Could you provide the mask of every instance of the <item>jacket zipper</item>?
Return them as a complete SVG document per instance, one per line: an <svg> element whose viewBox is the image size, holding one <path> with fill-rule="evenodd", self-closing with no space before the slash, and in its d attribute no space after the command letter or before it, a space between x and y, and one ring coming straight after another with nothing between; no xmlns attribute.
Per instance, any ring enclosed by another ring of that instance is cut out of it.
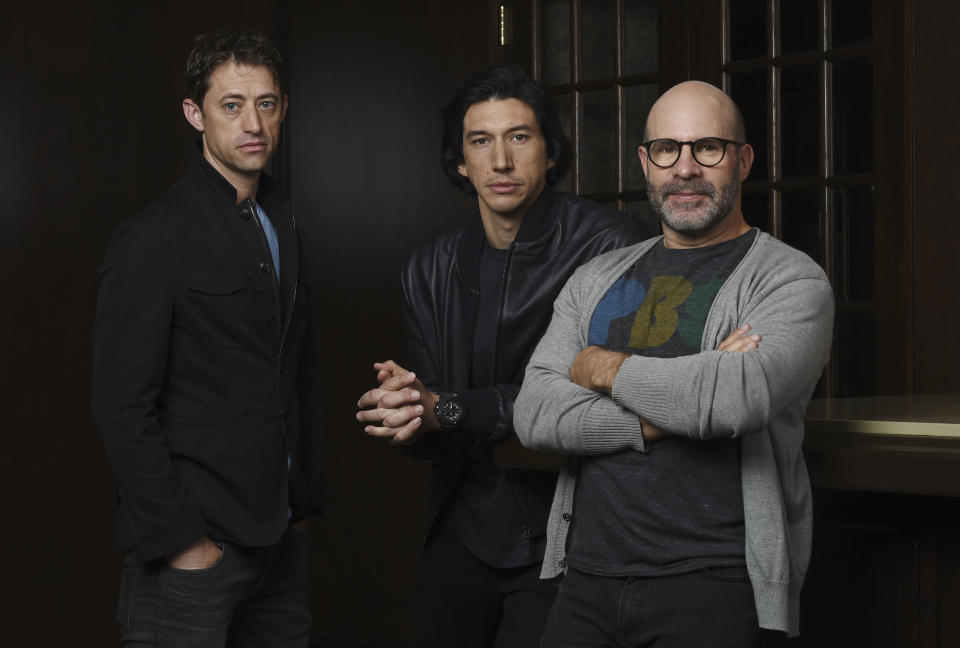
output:
<svg viewBox="0 0 960 648"><path fill-rule="evenodd" d="M285 445L287 445L287 430L284 410L282 406L281 395L281 362L283 347L286 335L286 322L282 317L282 307L280 299L280 285L277 273L277 260L273 259L272 253L262 225L256 205L251 199L247 197L247 201L255 216L256 226L262 245L267 256L272 262L273 269L272 276L273 277L275 314L278 319L276 326L280 328L276 361L275 382L275 401L277 405L277 413L280 433ZM291 307L295 300L297 283L295 280L293 297L291 301Z"/></svg>
<svg viewBox="0 0 960 648"><path fill-rule="evenodd" d="M493 360L492 378L495 384L496 380L498 366L499 346L501 335L502 318L506 292L506 287L515 246L515 240L509 246L501 277L499 292L499 300L495 333Z"/></svg>

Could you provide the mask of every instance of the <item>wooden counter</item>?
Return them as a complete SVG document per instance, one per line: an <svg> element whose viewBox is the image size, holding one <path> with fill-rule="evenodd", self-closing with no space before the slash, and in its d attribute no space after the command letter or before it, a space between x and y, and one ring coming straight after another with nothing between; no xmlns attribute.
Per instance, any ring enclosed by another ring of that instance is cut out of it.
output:
<svg viewBox="0 0 960 648"><path fill-rule="evenodd" d="M960 394L932 394L923 395L813 400L809 405L805 421L805 454L812 483L820 488L960 497Z"/></svg>

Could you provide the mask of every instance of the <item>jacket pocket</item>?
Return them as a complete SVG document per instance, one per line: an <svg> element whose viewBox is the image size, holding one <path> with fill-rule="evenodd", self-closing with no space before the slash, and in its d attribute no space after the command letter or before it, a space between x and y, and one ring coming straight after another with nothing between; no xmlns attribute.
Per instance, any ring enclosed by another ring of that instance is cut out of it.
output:
<svg viewBox="0 0 960 648"><path fill-rule="evenodd" d="M200 346L211 349L235 348L243 345L245 329L244 324L246 289L245 279L242 270L238 269L217 269L194 271L184 276L187 289L187 300L183 311L184 327L193 334Z"/></svg>

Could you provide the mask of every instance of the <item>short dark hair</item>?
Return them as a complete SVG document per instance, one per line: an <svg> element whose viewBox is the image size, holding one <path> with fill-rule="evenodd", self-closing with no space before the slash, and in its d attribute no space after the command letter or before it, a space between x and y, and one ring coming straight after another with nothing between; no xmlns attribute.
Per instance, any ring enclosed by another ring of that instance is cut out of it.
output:
<svg viewBox="0 0 960 648"><path fill-rule="evenodd" d="M476 195L476 191L469 180L458 172L458 166L464 162L463 143L463 128L464 118L471 105L484 101L514 98L527 104L533 112L546 143L547 156L554 164L546 173L546 184L552 187L563 178L568 169L570 160L570 144L564 132L556 110L542 86L528 76L524 70L514 64L491 68L471 78L456 91L453 98L443 110L443 127L441 139L441 162L445 173L454 185L472 195Z"/></svg>
<svg viewBox="0 0 960 648"><path fill-rule="evenodd" d="M209 89L211 73L221 64L232 62L243 65L267 67L280 88L281 94L286 92L286 82L283 60L278 50L262 32L255 30L241 30L234 28L223 28L212 33L199 35L194 38L191 50L186 63L185 78L188 97L201 106L205 95Z"/></svg>

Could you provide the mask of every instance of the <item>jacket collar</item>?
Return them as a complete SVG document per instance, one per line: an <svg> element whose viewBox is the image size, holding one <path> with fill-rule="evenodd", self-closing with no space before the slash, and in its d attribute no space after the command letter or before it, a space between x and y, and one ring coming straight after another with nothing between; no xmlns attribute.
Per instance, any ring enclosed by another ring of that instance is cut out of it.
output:
<svg viewBox="0 0 960 648"><path fill-rule="evenodd" d="M533 246L551 232L559 217L558 210L554 209L556 195L549 187L544 189L523 219L516 236L510 248ZM478 289L479 263L485 241L485 234L479 212L470 220L457 246L457 263L461 277L474 290Z"/></svg>
<svg viewBox="0 0 960 648"><path fill-rule="evenodd" d="M202 147L202 140L197 138L195 145L191 147L188 163L188 175L194 178L200 184L211 201L216 204L225 207L234 207L237 203L237 192L235 187L204 158ZM258 185L257 200L269 213L278 206L274 183L271 177L265 173L261 173Z"/></svg>

